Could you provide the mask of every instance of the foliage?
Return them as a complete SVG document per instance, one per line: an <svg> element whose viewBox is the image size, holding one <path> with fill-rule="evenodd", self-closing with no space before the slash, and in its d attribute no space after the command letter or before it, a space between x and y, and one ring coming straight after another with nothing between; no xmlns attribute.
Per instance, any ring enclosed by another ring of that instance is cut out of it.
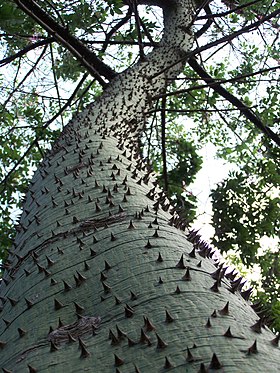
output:
<svg viewBox="0 0 280 373"><path fill-rule="evenodd" d="M271 317L272 327L279 332L280 330L280 305L279 301L280 297L280 270L279 251L279 247L276 253L271 251L272 250L267 250L264 254L259 256L258 259L261 269L261 274L263 279L262 284L262 288L258 290L256 295L256 299L260 299L261 303L271 312Z"/></svg>
<svg viewBox="0 0 280 373"><path fill-rule="evenodd" d="M214 0L200 10L194 21L194 30L197 36L193 54L208 74L230 94L239 99L239 104L233 104L187 64L183 74L167 88L167 92L160 97L154 97L155 109L151 114L142 140L145 146L144 153L159 175L159 180L188 224L194 221L196 216L197 196L193 195L192 188L196 175L203 166L200 149L210 143L216 146L217 156L232 166L232 172L211 191L213 206L212 224L215 230L213 241L223 252L233 249L238 252L243 263L249 267L257 262L262 271L262 289L258 295L267 302L274 315L279 314L279 302L272 289L279 289L279 269L275 273L276 280L271 282L270 270L279 259L274 250L259 257L260 241L263 236L274 237L279 234L279 213L277 207L279 203L279 150L273 141L263 133L244 114L245 109L276 133L279 129L279 51L277 11L279 7L275 0L248 1ZM0 3L1 60L0 64L2 68L0 109L1 129L0 152L1 161L0 226L1 239L0 254L3 259L15 233L16 213L20 208L22 198L33 170L71 116L85 107L103 91L100 84L91 78L82 62L77 60L65 46L55 42L45 30L17 7L13 0ZM155 7L138 7L139 17L120 0L47 1L39 0L38 4L72 35L78 38L105 63L119 72L131 65L159 41L162 33L161 15ZM165 115L164 126L161 113L164 108ZM161 106L165 97L165 107Z"/></svg>
<svg viewBox="0 0 280 373"><path fill-rule="evenodd" d="M255 264L249 267L245 266L241 259L242 251L230 250L224 253L225 259L234 266L243 277L249 279L251 286L253 286L252 293L252 300L257 306L257 310L260 314L260 316L267 317L266 321L274 331L280 332L280 320L279 315L280 307L279 303L280 293L280 273L279 250L279 246L273 249L265 244L263 244L256 254L255 259ZM248 289L248 284L244 286Z"/></svg>
<svg viewBox="0 0 280 373"><path fill-rule="evenodd" d="M252 178L251 174L237 172L232 174L232 177L218 185L216 189L212 191L213 207L213 221L215 228L215 235L213 239L214 244L222 251L227 251L231 248L238 248L243 245L246 245L246 250L241 251L241 258L244 263L249 266L255 263L256 258L256 254L260 246L260 240L263 236L279 236L279 197L273 188L273 184L268 185L268 190L261 192L263 189L262 184L267 185L262 178ZM272 175L276 175L274 170Z"/></svg>
<svg viewBox="0 0 280 373"><path fill-rule="evenodd" d="M197 173L201 168L203 162L202 157L198 154L197 147L192 140L188 140L188 136L184 129L183 125L179 125L174 122L172 124L173 117L169 116L170 123L168 123L166 134L166 140L164 144L164 150L159 143L161 139L159 128L156 132L152 126L145 137L144 144L148 144L145 148L147 152L147 158L151 161L153 170L158 173L158 180L163 189L165 189L179 215L185 219L188 225L192 223L196 215L197 197L191 193L189 186L195 178ZM162 155L163 151L166 153L167 162L167 172L165 177L163 174L163 159ZM154 124L160 126L160 121ZM153 138L153 134L158 134Z"/></svg>

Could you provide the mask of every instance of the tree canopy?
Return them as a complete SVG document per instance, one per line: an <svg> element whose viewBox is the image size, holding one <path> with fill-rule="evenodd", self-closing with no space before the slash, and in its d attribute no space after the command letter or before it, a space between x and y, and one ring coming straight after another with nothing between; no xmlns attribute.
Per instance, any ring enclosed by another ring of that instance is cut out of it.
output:
<svg viewBox="0 0 280 373"><path fill-rule="evenodd" d="M206 1L200 0L193 21L193 29L185 32L194 32L195 42L183 73L160 95L152 98L155 107L148 112L145 133L142 139L143 155L157 172L160 183L173 201L175 207L190 227L197 216L198 196L191 192L193 183L204 162L201 151L208 144L214 144L217 157L230 165L231 171L211 192L212 208L213 244L232 258L239 269L260 267L261 282L258 286L258 295L269 307L275 320L273 326L280 331L280 272L279 253L275 246L262 248L260 242L265 237L276 238L279 234L279 105L279 7L276 0L218 0ZM99 96L113 77L145 56L160 40L163 27L160 8L154 7L157 1L115 0L56 1L8 0L0 4L1 59L0 64L1 91L0 108L1 125L0 152L1 161L0 226L1 239L0 246L1 259L5 258L16 231L16 220L24 194L33 171L71 116L80 111Z"/></svg>

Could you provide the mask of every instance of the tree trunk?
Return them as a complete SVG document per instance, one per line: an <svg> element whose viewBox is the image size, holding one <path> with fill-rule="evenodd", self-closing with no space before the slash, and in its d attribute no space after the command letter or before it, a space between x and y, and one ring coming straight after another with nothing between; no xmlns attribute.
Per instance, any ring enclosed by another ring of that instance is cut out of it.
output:
<svg viewBox="0 0 280 373"><path fill-rule="evenodd" d="M14 247L6 264L8 268L1 283L2 317L0 328L0 366L4 372L144 372L172 370L178 372L203 372L217 370L228 372L278 372L280 364L278 340L263 324L246 300L248 293L240 294L241 280L231 281L224 268L211 259L211 250L194 232L187 235L183 232L184 224L171 210L168 200L155 184L154 177L138 154L139 137L152 102L152 96L161 92L166 86L183 68L186 55L192 44L192 37L189 29L194 7L189 0L175 0L165 10L165 32L161 44L142 61L113 80L98 101L73 120L65 129L60 138L34 175L26 199Z"/></svg>

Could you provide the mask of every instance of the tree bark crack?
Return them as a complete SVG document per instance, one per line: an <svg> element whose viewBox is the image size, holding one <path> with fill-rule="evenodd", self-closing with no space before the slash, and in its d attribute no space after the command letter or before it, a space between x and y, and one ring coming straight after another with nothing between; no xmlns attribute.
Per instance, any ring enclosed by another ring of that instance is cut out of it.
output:
<svg viewBox="0 0 280 373"><path fill-rule="evenodd" d="M87 316L82 316L79 320L75 322L61 327L56 329L50 333L49 333L48 337L48 341L53 342L56 346L60 346L61 344L69 342L69 338L74 339L87 335L93 335L101 323L101 319L99 316L95 317Z"/></svg>

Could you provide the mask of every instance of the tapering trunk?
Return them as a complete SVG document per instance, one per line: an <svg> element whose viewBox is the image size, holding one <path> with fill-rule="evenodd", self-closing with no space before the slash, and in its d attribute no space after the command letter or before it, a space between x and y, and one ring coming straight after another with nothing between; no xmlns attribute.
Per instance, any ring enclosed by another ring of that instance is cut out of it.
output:
<svg viewBox="0 0 280 373"><path fill-rule="evenodd" d="M278 339L266 328L245 299L248 293L240 294L240 280L229 282L222 266L216 266L211 258L211 249L193 233L186 235L183 222L170 210L169 202L154 182L154 178L138 154L138 140L154 95L164 89L170 79L177 75L183 67L187 50L191 47L192 36L187 32L193 12L193 5L187 0L174 0L171 7L165 10L165 34L161 43L146 59L117 77L109 86L99 100L69 124L34 176L26 200L20 226L1 286L2 309L0 331L0 367L7 372L133 372L161 372L169 369L178 372L202 372L216 370L227 372L278 372L280 364Z"/></svg>

